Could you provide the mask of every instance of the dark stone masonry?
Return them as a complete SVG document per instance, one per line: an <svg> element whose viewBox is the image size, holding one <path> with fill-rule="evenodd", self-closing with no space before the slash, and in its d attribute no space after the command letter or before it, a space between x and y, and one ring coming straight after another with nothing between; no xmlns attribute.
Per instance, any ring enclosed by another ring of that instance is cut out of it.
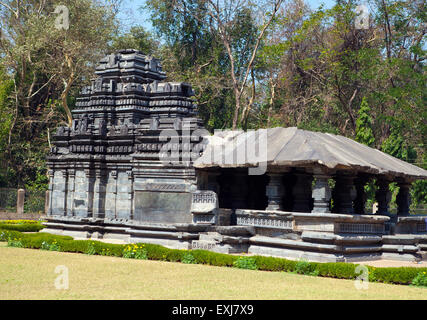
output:
<svg viewBox="0 0 427 320"><path fill-rule="evenodd" d="M154 243L181 249L204 249L227 253L249 253L315 261L354 261L380 259L420 260L427 256L426 217L410 216L410 186L414 180L427 178L426 171L342 137L289 128L266 129L268 148L265 173L257 175L248 174L248 168L255 165L251 159L223 166L213 146L227 147L238 141L253 145L263 144L252 133L234 132L211 136L198 118L191 86L187 83L167 82L159 60L128 48L107 56L97 66L91 86L83 88L74 110L72 126L58 128L48 160L50 180L47 232L70 235L78 238L119 239L128 242ZM377 214L365 214L366 195L363 187L372 179L376 180L378 209ZM389 187L390 182L397 182L400 189L397 199L398 215L389 215L390 196Z"/></svg>

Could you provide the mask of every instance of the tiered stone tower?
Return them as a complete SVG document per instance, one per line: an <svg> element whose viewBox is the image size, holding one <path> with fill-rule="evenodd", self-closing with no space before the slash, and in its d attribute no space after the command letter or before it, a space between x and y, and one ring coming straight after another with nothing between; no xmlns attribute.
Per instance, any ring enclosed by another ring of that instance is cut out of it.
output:
<svg viewBox="0 0 427 320"><path fill-rule="evenodd" d="M196 178L191 159L192 152L199 153L202 139L193 134L195 130L202 129L201 120L196 118L196 106L191 98L194 94L190 85L185 83L163 82L166 77L159 60L145 55L135 50L121 50L102 59L96 69L97 78L93 80L91 85L82 89L81 97L77 99L76 108L72 111L73 117L72 127L60 127L54 137L54 146L48 159L48 165L50 177L50 199L49 212L50 220L75 221L87 218L96 218L114 221L134 221L156 223L189 223L193 220L190 212L192 191L196 190Z"/></svg>

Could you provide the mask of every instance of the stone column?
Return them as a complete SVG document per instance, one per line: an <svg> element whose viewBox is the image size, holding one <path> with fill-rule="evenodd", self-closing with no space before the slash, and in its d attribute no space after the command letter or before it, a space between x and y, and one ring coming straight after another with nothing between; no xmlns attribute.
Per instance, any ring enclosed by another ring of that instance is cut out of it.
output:
<svg viewBox="0 0 427 320"><path fill-rule="evenodd" d="M331 176L315 172L313 176L314 176L315 180L315 184L312 191L312 195L314 202L312 213L331 213L330 209L331 191L327 180L331 178Z"/></svg>
<svg viewBox="0 0 427 320"><path fill-rule="evenodd" d="M383 178L379 178L378 177L377 182L378 189L376 193L376 198L378 205L378 209L376 214L381 215L388 215L389 213L389 205L391 198L391 193L389 189L389 183L391 182Z"/></svg>
<svg viewBox="0 0 427 320"><path fill-rule="evenodd" d="M134 218L134 203L133 199L134 191L134 176L133 171L129 170L131 171L127 171L129 185L128 196L128 201L130 209L130 219L133 220Z"/></svg>
<svg viewBox="0 0 427 320"><path fill-rule="evenodd" d="M53 181L51 197L51 205L52 215L65 216L67 212L67 200L68 174L66 168L61 170L55 170L53 176Z"/></svg>
<svg viewBox="0 0 427 320"><path fill-rule="evenodd" d="M47 215L49 214L50 195L50 191L48 189L45 193L45 208L44 212L46 216Z"/></svg>
<svg viewBox="0 0 427 320"><path fill-rule="evenodd" d="M130 171L119 171L117 177L117 186L116 207L116 217L119 219L133 219L133 172L129 170Z"/></svg>
<svg viewBox="0 0 427 320"><path fill-rule="evenodd" d="M25 196L25 190L23 189L19 189L17 192L17 214L20 215L24 214L24 210Z"/></svg>
<svg viewBox="0 0 427 320"><path fill-rule="evenodd" d="M410 193L411 183L407 182L401 182L399 183L398 184L399 188L399 192L396 198L396 202L398 207L397 214L399 216L406 216L410 214L410 210L409 209L411 202Z"/></svg>
<svg viewBox="0 0 427 320"><path fill-rule="evenodd" d="M296 212L303 212L307 213L311 211L312 191L312 183L313 177L311 174L303 173L296 173L296 182L293 188L293 194L294 198L293 211Z"/></svg>
<svg viewBox="0 0 427 320"><path fill-rule="evenodd" d="M335 187L333 193L334 204L334 208L333 212L343 214L354 214L353 201L356 197L356 191L354 185L354 177L346 175L339 175L335 177L336 182Z"/></svg>
<svg viewBox="0 0 427 320"><path fill-rule="evenodd" d="M48 192L49 190L48 208L47 215L51 216L52 214L53 216L52 209L53 188L54 176L54 171L52 170L48 170L49 181Z"/></svg>
<svg viewBox="0 0 427 320"><path fill-rule="evenodd" d="M93 216L99 218L104 218L105 216L105 206L106 186L106 182L105 173L101 170L96 170L95 175L94 193L93 208Z"/></svg>
<svg viewBox="0 0 427 320"><path fill-rule="evenodd" d="M105 218L111 219L115 219L116 217L116 210L117 188L117 171L112 169L109 173L109 174L106 191L105 213Z"/></svg>
<svg viewBox="0 0 427 320"><path fill-rule="evenodd" d="M283 181L283 174L279 173L266 173L269 177L269 181L266 187L266 193L268 200L268 205L266 209L267 210L282 210L282 203L284 191Z"/></svg>
<svg viewBox="0 0 427 320"><path fill-rule="evenodd" d="M365 209L367 198L366 192L365 191L365 187L369 180L369 177L365 176L360 176L355 179L355 181L356 197L354 201L354 213L357 214L361 214L361 215L365 214Z"/></svg>
<svg viewBox="0 0 427 320"><path fill-rule="evenodd" d="M69 169L68 172L68 183L67 202L67 211L66 215L69 216L73 216L74 214L74 202L75 182L75 170L73 169Z"/></svg>

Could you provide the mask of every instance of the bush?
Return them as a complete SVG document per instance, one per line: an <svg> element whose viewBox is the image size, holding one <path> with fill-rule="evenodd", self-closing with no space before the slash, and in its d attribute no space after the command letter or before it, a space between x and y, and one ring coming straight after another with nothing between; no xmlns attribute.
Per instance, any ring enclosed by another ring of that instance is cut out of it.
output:
<svg viewBox="0 0 427 320"><path fill-rule="evenodd" d="M308 275L313 276L317 276L319 275L319 271L316 269L316 265L304 260L301 260L297 262L295 266L295 272L298 274Z"/></svg>
<svg viewBox="0 0 427 320"><path fill-rule="evenodd" d="M187 253L184 253L182 258L181 261L182 263L189 264L196 264L196 260L193 255L189 252L185 252Z"/></svg>
<svg viewBox="0 0 427 320"><path fill-rule="evenodd" d="M38 232L45 228L46 227L40 224L22 224L18 225L8 224L1 224L0 222L0 229L5 230L10 230L22 232Z"/></svg>
<svg viewBox="0 0 427 320"><path fill-rule="evenodd" d="M18 239L14 238L15 239L9 238L8 241L7 245L10 247L23 248L24 246L21 240L22 239Z"/></svg>
<svg viewBox="0 0 427 320"><path fill-rule="evenodd" d="M144 244L131 244L124 247L122 256L125 258L141 259L146 260L148 259L147 251Z"/></svg>
<svg viewBox="0 0 427 320"><path fill-rule="evenodd" d="M36 221L16 220L11 220L7 221L1 221L0 224L0 229L5 230L10 230L22 232L38 232L44 228L46 227L41 224L41 223Z"/></svg>
<svg viewBox="0 0 427 320"><path fill-rule="evenodd" d="M412 280L412 285L423 287L427 287L427 272L419 272L416 277Z"/></svg>
<svg viewBox="0 0 427 320"><path fill-rule="evenodd" d="M238 257L237 260L234 261L233 266L237 268L244 269L253 270L257 270L258 268L256 264L256 260L252 258L248 257Z"/></svg>
<svg viewBox="0 0 427 320"><path fill-rule="evenodd" d="M257 265L259 270L270 271L275 271L294 272L297 261L288 260L280 258L270 257L258 256L254 256L253 259L255 259Z"/></svg>
<svg viewBox="0 0 427 320"><path fill-rule="evenodd" d="M60 251L60 248L56 240L55 240L51 243L46 242L48 241L43 241L41 244L41 245L40 249L44 250L53 251Z"/></svg>
<svg viewBox="0 0 427 320"><path fill-rule="evenodd" d="M396 284L403 284L407 285L411 284L414 278L421 272L426 272L427 268L418 268L402 267L397 268L373 268L373 276L376 281L385 283Z"/></svg>

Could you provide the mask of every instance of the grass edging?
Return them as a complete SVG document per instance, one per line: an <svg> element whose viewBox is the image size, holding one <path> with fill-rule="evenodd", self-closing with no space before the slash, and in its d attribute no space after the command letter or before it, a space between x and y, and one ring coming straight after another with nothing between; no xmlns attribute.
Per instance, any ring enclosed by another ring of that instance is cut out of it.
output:
<svg viewBox="0 0 427 320"><path fill-rule="evenodd" d="M110 256L129 258L188 263L257 270L278 272L282 271L315 276L353 280L362 275L356 271L357 265L352 263L322 263L303 261L296 261L280 258L260 256L241 256L224 254L203 250L188 250L170 249L156 244L113 244L92 240L75 240L71 237L43 233L27 234L17 231L0 229L0 241L7 241L9 246L65 252L84 253L84 254ZM418 279L415 284L427 285L427 268L404 267L380 268L366 266L370 282L407 285L414 284L414 278Z"/></svg>

